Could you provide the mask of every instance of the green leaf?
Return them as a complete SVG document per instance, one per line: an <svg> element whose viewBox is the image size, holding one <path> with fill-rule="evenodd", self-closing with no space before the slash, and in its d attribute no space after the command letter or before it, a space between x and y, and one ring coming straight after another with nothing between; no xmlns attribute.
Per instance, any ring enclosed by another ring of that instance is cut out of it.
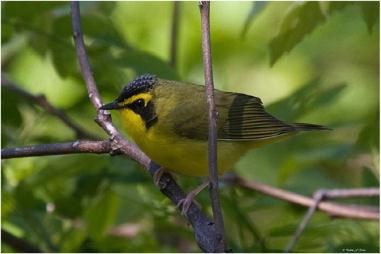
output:
<svg viewBox="0 0 381 254"><path fill-rule="evenodd" d="M282 22L281 28L278 34L271 40L270 45L270 62L272 66L284 53L291 51L293 47L297 44L308 34L313 31L316 26L324 22L325 18L322 12L318 2L307 2L300 4L301 3L296 3L294 8L286 15Z"/></svg>
<svg viewBox="0 0 381 254"><path fill-rule="evenodd" d="M69 7L69 3L65 2L32 2L25 1L21 2L10 2L2 3L2 17L7 19L16 18L21 18L25 20L30 22L32 20L40 18L42 14L43 15L52 14L52 10L62 7Z"/></svg>
<svg viewBox="0 0 381 254"><path fill-rule="evenodd" d="M2 204L1 215L2 220L4 221L10 219L8 218L15 210L15 199L12 192L6 191L2 188L2 196L1 194L2 199L1 204ZM4 186L4 183L2 183L2 186Z"/></svg>
<svg viewBox="0 0 381 254"><path fill-rule="evenodd" d="M366 2L334 1L332 2L306 2L302 4L295 4L294 8L290 10L283 20L280 31L270 42L270 64L273 65L283 54L291 51L297 44L301 42L306 35L310 33L320 24L326 21L326 16L331 15L336 12L342 10L348 6L358 5L361 9L362 13L362 17L367 25L369 32L371 32L375 24L379 23L379 2Z"/></svg>
<svg viewBox="0 0 381 254"><path fill-rule="evenodd" d="M140 50L134 49L130 49L125 52L119 57L116 59L117 63L121 64L125 67L133 69L136 73L136 75L140 75L145 73L149 73L154 74L162 78L170 79L174 80L178 80L180 79L178 75L174 69L165 61L149 53Z"/></svg>
<svg viewBox="0 0 381 254"><path fill-rule="evenodd" d="M289 121L293 121L303 115L321 106L326 105L335 101L340 95L344 90L347 84L338 84L330 86L330 88L323 90L319 89L320 80L316 79L311 81L297 90L292 94L285 98L272 104L267 107L268 110L276 115L281 115L283 119Z"/></svg>
<svg viewBox="0 0 381 254"><path fill-rule="evenodd" d="M129 47L127 43L124 39L114 27L111 21L104 16L97 14L88 14L81 17L81 22L83 25L83 32L85 38L90 38L94 39L91 46L98 45L117 46L123 48L127 48Z"/></svg>
<svg viewBox="0 0 381 254"><path fill-rule="evenodd" d="M15 34L14 31L13 27L8 23L3 23L2 21L1 41L2 45L2 51L5 44L9 42L14 34ZM3 59L3 56L2 57Z"/></svg>
<svg viewBox="0 0 381 254"><path fill-rule="evenodd" d="M59 36L59 41L52 39L47 39L48 46L48 50L50 50L52 54L52 60L55 68L61 77L66 77L70 75L75 75L78 71L78 66L77 60L76 53L74 49L71 45L72 38L71 21L70 17L66 15L55 19L52 25L52 31L59 31L59 34L55 33Z"/></svg>
<svg viewBox="0 0 381 254"><path fill-rule="evenodd" d="M244 38L246 35L251 25L254 21L257 16L264 10L268 3L269 2L263 1L257 1L253 2L251 11L249 13L245 21L241 34L241 38Z"/></svg>
<svg viewBox="0 0 381 254"><path fill-rule="evenodd" d="M269 232L268 235L272 237L290 236L294 234L296 229L297 229L298 225L297 223L292 223L294 224L287 223L289 224L285 224L278 226L273 227Z"/></svg>
<svg viewBox="0 0 381 254"><path fill-rule="evenodd" d="M119 64L117 62L114 57L110 53L106 46L103 52L89 52L90 58L91 63L93 68L92 68L95 80L96 80L100 90L103 92L108 92L113 94L113 96L120 92L124 84L126 84L129 79L128 75L126 73L125 69Z"/></svg>
<svg viewBox="0 0 381 254"><path fill-rule="evenodd" d="M83 210L82 206L81 205L81 197L77 197L73 195L66 195L54 199L55 210L55 214L56 213L64 217L70 219L68 218L74 219L78 218L81 214Z"/></svg>
<svg viewBox="0 0 381 254"><path fill-rule="evenodd" d="M20 113L18 105L26 102L16 94L3 87L1 89L1 97L2 103L1 112L2 116L6 116L7 117L2 117L2 124L7 123L15 126L19 126L21 125L22 117ZM3 143L2 146L4 147Z"/></svg>
<svg viewBox="0 0 381 254"><path fill-rule="evenodd" d="M367 168L364 168L362 171L362 186L365 187L372 187L379 186L380 184L379 178L373 173L371 169Z"/></svg>
<svg viewBox="0 0 381 254"><path fill-rule="evenodd" d="M59 181L71 179L73 177L78 176L84 172L88 171L95 172L101 170L107 165L107 160L105 157L97 155L74 155L69 159L64 156L50 157L48 161L45 156L44 161L47 165L42 166L39 171L32 176L25 180L32 186L38 187L42 185L46 185L51 184L55 185Z"/></svg>
<svg viewBox="0 0 381 254"><path fill-rule="evenodd" d="M98 239L104 236L108 228L109 228L116 218L117 213L120 201L113 191L108 190L99 196L97 196L93 203L88 207L84 215L85 220L87 225L87 229L90 236L95 239Z"/></svg>
<svg viewBox="0 0 381 254"><path fill-rule="evenodd" d="M373 32L372 31L372 30L376 24L379 24L379 11L380 13L379 6L379 2L362 2L362 1L357 4L360 4L362 12L362 16L367 26L369 33Z"/></svg>
<svg viewBox="0 0 381 254"><path fill-rule="evenodd" d="M328 11L327 9L328 14L332 15L334 13L338 11L340 11L344 9L345 8L350 5L353 5L357 2L343 1L333 1L331 2L326 2L326 3L328 6Z"/></svg>
<svg viewBox="0 0 381 254"><path fill-rule="evenodd" d="M82 243L85 241L86 237L86 233L84 230L76 229L71 229L66 232L61 240L60 245L60 252L80 252L79 250Z"/></svg>
<svg viewBox="0 0 381 254"><path fill-rule="evenodd" d="M378 151L379 149L379 125L380 121L379 116L379 111L372 113L368 116L368 120L365 124L365 125L362 129L358 137L356 148L358 148L371 152L372 150L373 149Z"/></svg>
<svg viewBox="0 0 381 254"><path fill-rule="evenodd" d="M20 183L14 191L13 194L15 198L17 209L22 212L24 213L28 213L28 211L34 211L30 214L32 217L32 213L40 212L44 212L45 210L45 203L39 199L35 196L32 189L29 185L22 183Z"/></svg>

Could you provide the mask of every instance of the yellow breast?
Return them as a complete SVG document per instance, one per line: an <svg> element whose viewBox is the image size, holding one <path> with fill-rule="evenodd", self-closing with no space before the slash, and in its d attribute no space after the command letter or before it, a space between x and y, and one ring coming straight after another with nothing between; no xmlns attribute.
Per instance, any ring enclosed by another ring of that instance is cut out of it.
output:
<svg viewBox="0 0 381 254"><path fill-rule="evenodd" d="M196 140L180 137L171 133L167 133L164 129L160 128L160 122L146 130L145 125L140 116L129 110L122 110L121 112L124 126L127 130L129 134L140 148L154 161L170 171L189 176L204 176L208 175L208 164L207 141ZM218 154L217 166L220 174L232 169L234 165L250 148L247 143L237 142L220 141L217 148Z"/></svg>

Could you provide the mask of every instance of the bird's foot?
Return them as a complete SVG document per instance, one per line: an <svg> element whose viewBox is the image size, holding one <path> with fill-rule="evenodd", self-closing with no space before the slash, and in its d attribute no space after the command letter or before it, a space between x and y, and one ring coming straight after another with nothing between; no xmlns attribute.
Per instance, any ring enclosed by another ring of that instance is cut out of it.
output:
<svg viewBox="0 0 381 254"><path fill-rule="evenodd" d="M153 175L153 179L154 183L156 186L160 187L160 182L162 175L166 172L165 169L166 168L160 167L161 168L157 169Z"/></svg>
<svg viewBox="0 0 381 254"><path fill-rule="evenodd" d="M205 187L209 185L209 181L206 181L193 190L189 192L185 198L180 200L176 206L176 207L180 208L181 206L181 211L182 215L186 215L193 201L199 206L200 206L194 199Z"/></svg>

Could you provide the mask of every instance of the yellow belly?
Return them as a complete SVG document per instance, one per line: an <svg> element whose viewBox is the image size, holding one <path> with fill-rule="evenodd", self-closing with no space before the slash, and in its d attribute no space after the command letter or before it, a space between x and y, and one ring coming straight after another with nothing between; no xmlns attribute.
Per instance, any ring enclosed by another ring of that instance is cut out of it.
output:
<svg viewBox="0 0 381 254"><path fill-rule="evenodd" d="M121 111L124 126L128 133L139 147L154 161L168 170L179 174L191 176L204 176L208 175L208 164L207 141L195 140L180 137L164 131L159 127L155 126L147 130L139 116L127 110ZM234 142L218 141L217 167L220 174L232 169L234 165L246 152L251 147L245 142Z"/></svg>
<svg viewBox="0 0 381 254"><path fill-rule="evenodd" d="M154 161L168 170L179 174L191 176L208 176L208 141L195 140L178 136L171 132L169 132L159 123L155 125L147 130L144 123L140 117L128 110L121 111L123 123L129 134L144 153L145 153ZM217 167L220 175L229 170L233 169L234 164L249 150L265 144L274 142L285 137L285 136L271 139L259 141L218 141L217 154Z"/></svg>
<svg viewBox="0 0 381 254"><path fill-rule="evenodd" d="M167 137L159 137L155 135L148 135L145 139L138 142L139 147L153 160L162 166L169 170L183 175L194 176L204 176L208 175L208 155L207 150L208 144L204 141L195 141L188 139L178 139L174 140ZM220 175L226 171L232 169L235 164L247 150L241 143L218 142L217 155L218 160L216 164Z"/></svg>

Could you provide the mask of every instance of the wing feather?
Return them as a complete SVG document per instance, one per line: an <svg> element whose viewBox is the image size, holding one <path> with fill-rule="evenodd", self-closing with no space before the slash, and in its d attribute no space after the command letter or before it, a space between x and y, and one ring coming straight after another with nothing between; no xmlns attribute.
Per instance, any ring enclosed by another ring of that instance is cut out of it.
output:
<svg viewBox="0 0 381 254"><path fill-rule="evenodd" d="M218 139L223 140L239 141L246 140L260 140L273 138L284 135L295 131L295 128L291 125L283 122L266 112L260 99L259 98L242 94L235 95L233 100L227 113L227 117L223 126L219 132Z"/></svg>
<svg viewBox="0 0 381 254"><path fill-rule="evenodd" d="M217 123L218 133L218 140L240 141L249 140L259 140L275 138L279 136L287 134L296 130L292 125L284 123L265 111L261 101L258 97L215 90L215 100L218 113ZM173 93L174 98L171 100L180 102L189 101L189 96L192 95L193 103L179 103L180 105L175 108L171 108L167 114L166 119L173 119L173 122L167 122L168 127L180 136L186 138L201 140L208 140L208 110L207 108L204 87L189 84L185 86L176 87L182 90L182 92ZM162 121L161 124L166 124Z"/></svg>

